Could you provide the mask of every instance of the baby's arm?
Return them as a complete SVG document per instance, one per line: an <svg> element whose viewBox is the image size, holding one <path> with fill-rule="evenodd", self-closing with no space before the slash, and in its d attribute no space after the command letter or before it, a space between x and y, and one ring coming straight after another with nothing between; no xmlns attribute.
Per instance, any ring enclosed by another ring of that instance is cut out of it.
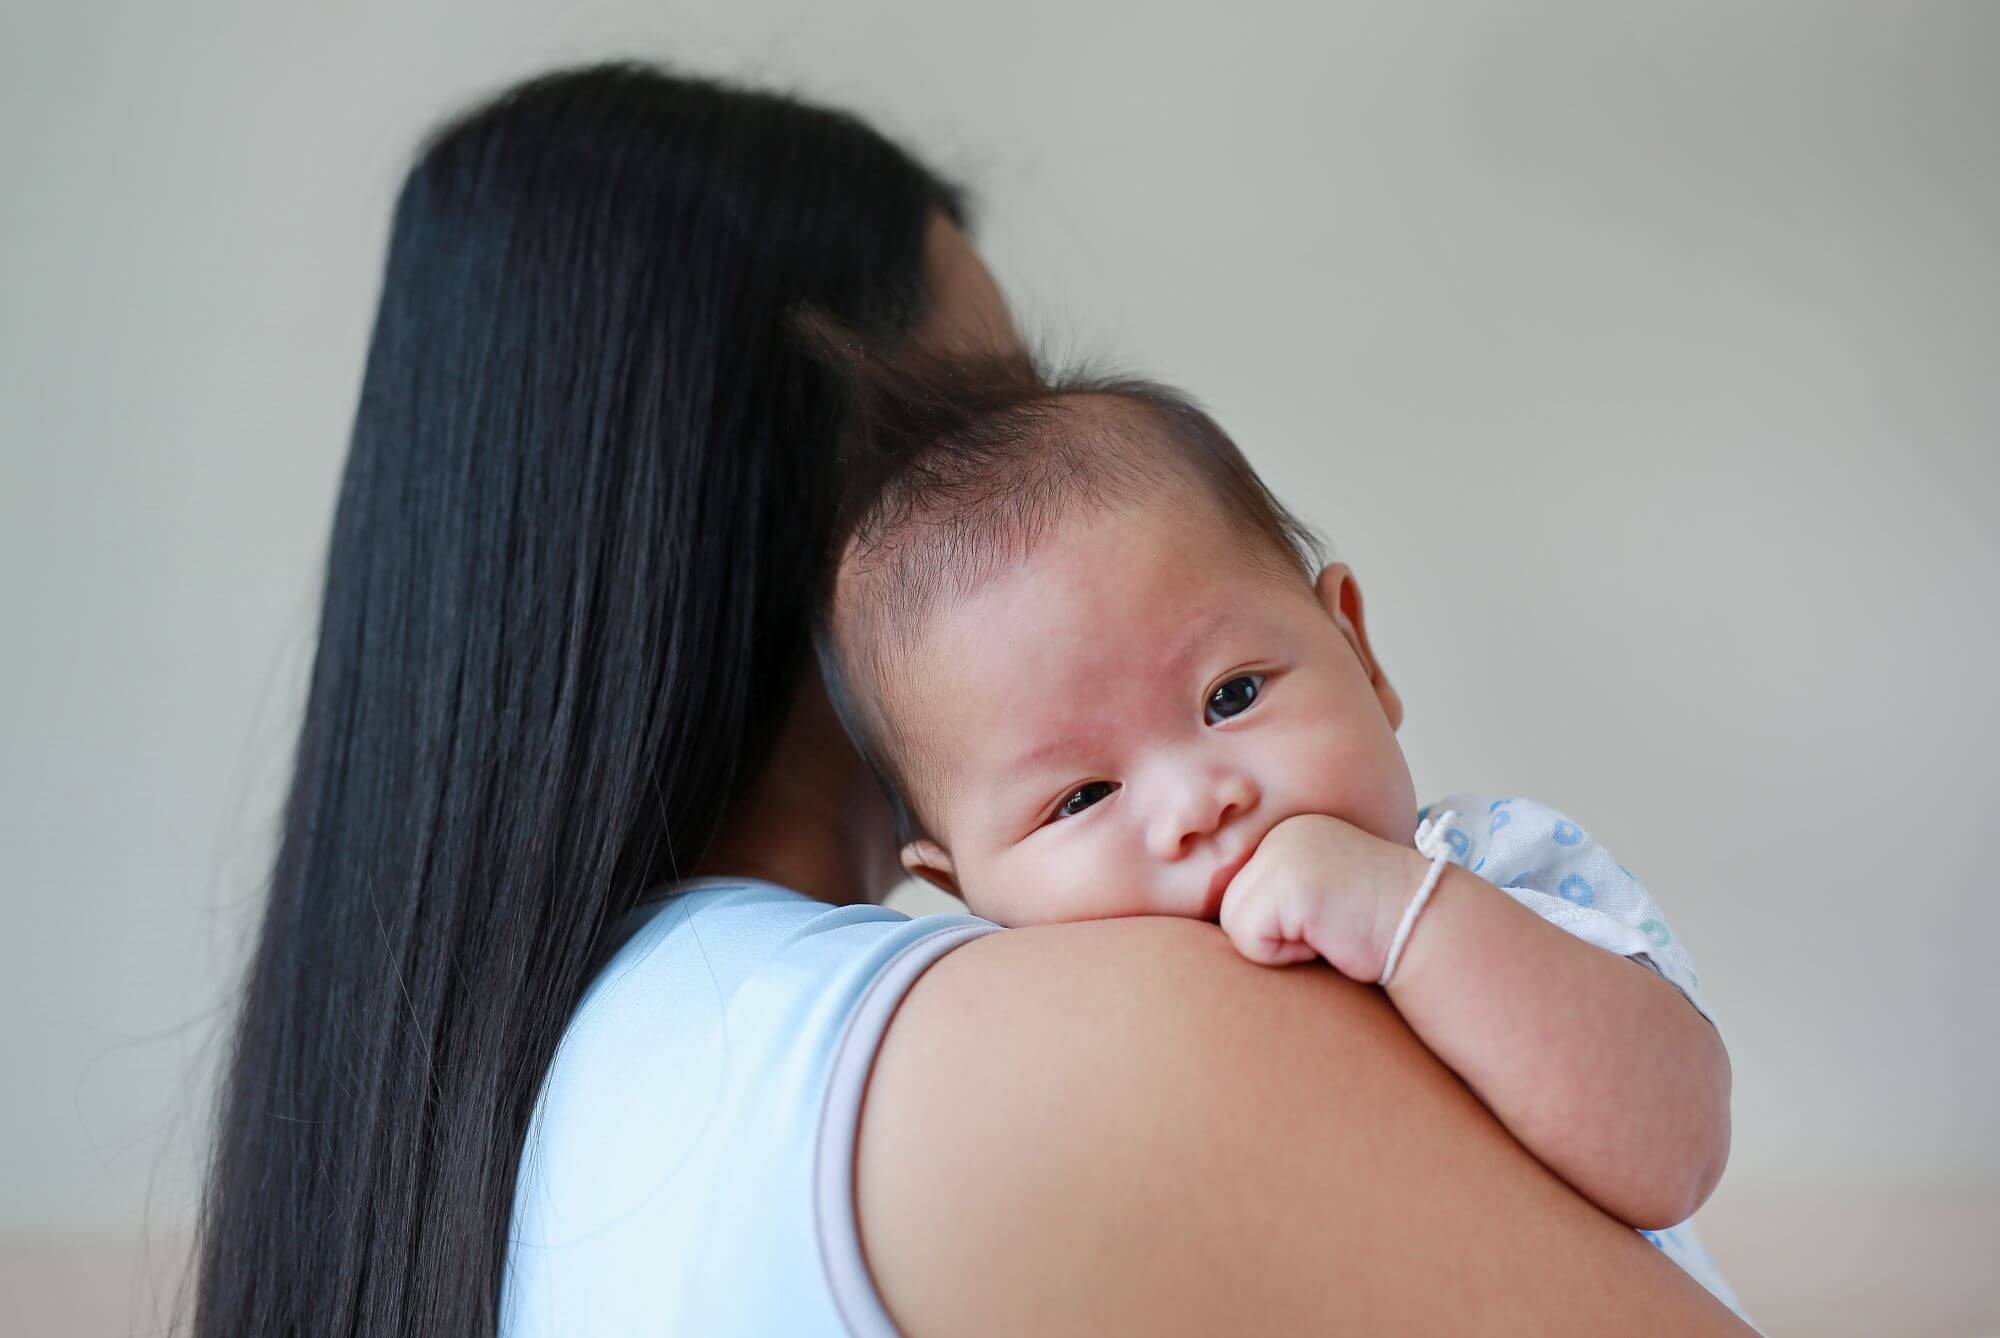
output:
<svg viewBox="0 0 2000 1338"><path fill-rule="evenodd" d="M1715 1029L1674 987L1645 966L1590 944L1550 924L1480 877L1449 865L1409 939L1387 993L1415 1031L1459 1075L1529 1150L1608 1212L1636 1228L1664 1228L1692 1216L1720 1178L1728 1151L1730 1067ZM1329 817L1303 816L1278 824L1231 885L1222 908L1222 924L1246 956L1275 964L1320 955L1349 977L1376 981L1397 923L1429 868L1426 857Z"/></svg>

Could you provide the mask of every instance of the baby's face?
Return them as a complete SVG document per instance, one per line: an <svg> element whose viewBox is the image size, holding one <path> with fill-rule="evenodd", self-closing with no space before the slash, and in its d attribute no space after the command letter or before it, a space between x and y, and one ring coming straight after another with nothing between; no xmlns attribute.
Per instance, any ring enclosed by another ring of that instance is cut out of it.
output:
<svg viewBox="0 0 2000 1338"><path fill-rule="evenodd" d="M1029 560L932 615L908 661L896 667L893 711L918 760L909 778L935 838L906 848L905 864L957 889L976 913L1012 925L1147 914L1215 918L1227 884L1274 824L1306 812L1336 816L1390 841L1408 842L1416 822L1412 781L1394 734L1401 707L1369 656L1357 591L1344 567L1330 567L1315 587L1259 569L1205 501L1188 498L1080 515L1045 535Z"/></svg>

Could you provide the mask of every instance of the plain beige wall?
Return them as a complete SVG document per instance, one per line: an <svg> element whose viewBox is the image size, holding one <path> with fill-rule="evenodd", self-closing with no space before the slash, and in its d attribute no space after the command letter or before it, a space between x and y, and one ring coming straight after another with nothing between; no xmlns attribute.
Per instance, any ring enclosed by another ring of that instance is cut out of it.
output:
<svg viewBox="0 0 2000 1338"><path fill-rule="evenodd" d="M868 113L977 192L981 243L1030 324L1057 344L1190 386L1361 574L1377 639L1411 707L1405 737L1423 788L1527 792L1571 811L1647 880L1694 951L1736 1059L1737 1144L1725 1196L1801 1186L1895 1191L1949 1185L2000 1204L1995 775L1995 506L2000 503L2000 7L1991 4L1269 5L677 3L227 4L12 6L0 45L0 672L0 1010L0 1230L105 1230L186 1220L218 1010L254 910L314 626L316 581L398 176L421 132L472 97L549 64L625 52L801 89Z"/></svg>

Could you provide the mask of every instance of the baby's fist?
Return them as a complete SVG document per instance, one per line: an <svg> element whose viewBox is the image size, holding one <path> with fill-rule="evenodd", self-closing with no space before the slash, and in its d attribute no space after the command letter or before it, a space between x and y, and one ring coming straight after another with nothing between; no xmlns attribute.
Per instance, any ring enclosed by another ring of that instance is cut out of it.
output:
<svg viewBox="0 0 2000 1338"><path fill-rule="evenodd" d="M1378 978L1395 921L1421 878L1424 862L1414 849L1397 846L1336 818L1310 814L1291 817L1274 826L1226 889L1220 909L1220 924L1243 957L1266 965L1285 965L1321 956L1348 977L1371 982Z"/></svg>

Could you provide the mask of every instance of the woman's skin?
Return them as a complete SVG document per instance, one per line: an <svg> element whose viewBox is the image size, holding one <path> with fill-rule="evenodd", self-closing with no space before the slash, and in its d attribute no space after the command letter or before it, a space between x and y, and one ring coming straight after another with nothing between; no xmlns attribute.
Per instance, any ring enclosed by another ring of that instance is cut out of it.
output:
<svg viewBox="0 0 2000 1338"><path fill-rule="evenodd" d="M867 1091L857 1151L856 1206L870 1269L892 1317L911 1338L1003 1333L1197 1335L1276 1334L1748 1334L1748 1328L1667 1257L1577 1194L1528 1154L1418 1040L1379 992L1316 964L1267 969L1240 958L1217 927L1186 919L1134 918L1008 930L950 952L917 981L887 1033Z"/></svg>
<svg viewBox="0 0 2000 1338"><path fill-rule="evenodd" d="M858 1139L855 1200L870 1268L889 1312L908 1335L1126 1333L1749 1334L1749 1329L1661 1253L1587 1202L1525 1152L1412 1033L1380 993L1316 964L1275 970L1244 961L1215 926L1184 919L1132 918L1022 929L987 936L948 954L921 977L893 1019L869 1082ZM840 729L817 675L806 676L769 765L696 873L755 874L835 904L879 900L900 875L886 804ZM933 313L917 338L945 346L988 347L1017 339L998 287L958 229L938 218L928 241Z"/></svg>

